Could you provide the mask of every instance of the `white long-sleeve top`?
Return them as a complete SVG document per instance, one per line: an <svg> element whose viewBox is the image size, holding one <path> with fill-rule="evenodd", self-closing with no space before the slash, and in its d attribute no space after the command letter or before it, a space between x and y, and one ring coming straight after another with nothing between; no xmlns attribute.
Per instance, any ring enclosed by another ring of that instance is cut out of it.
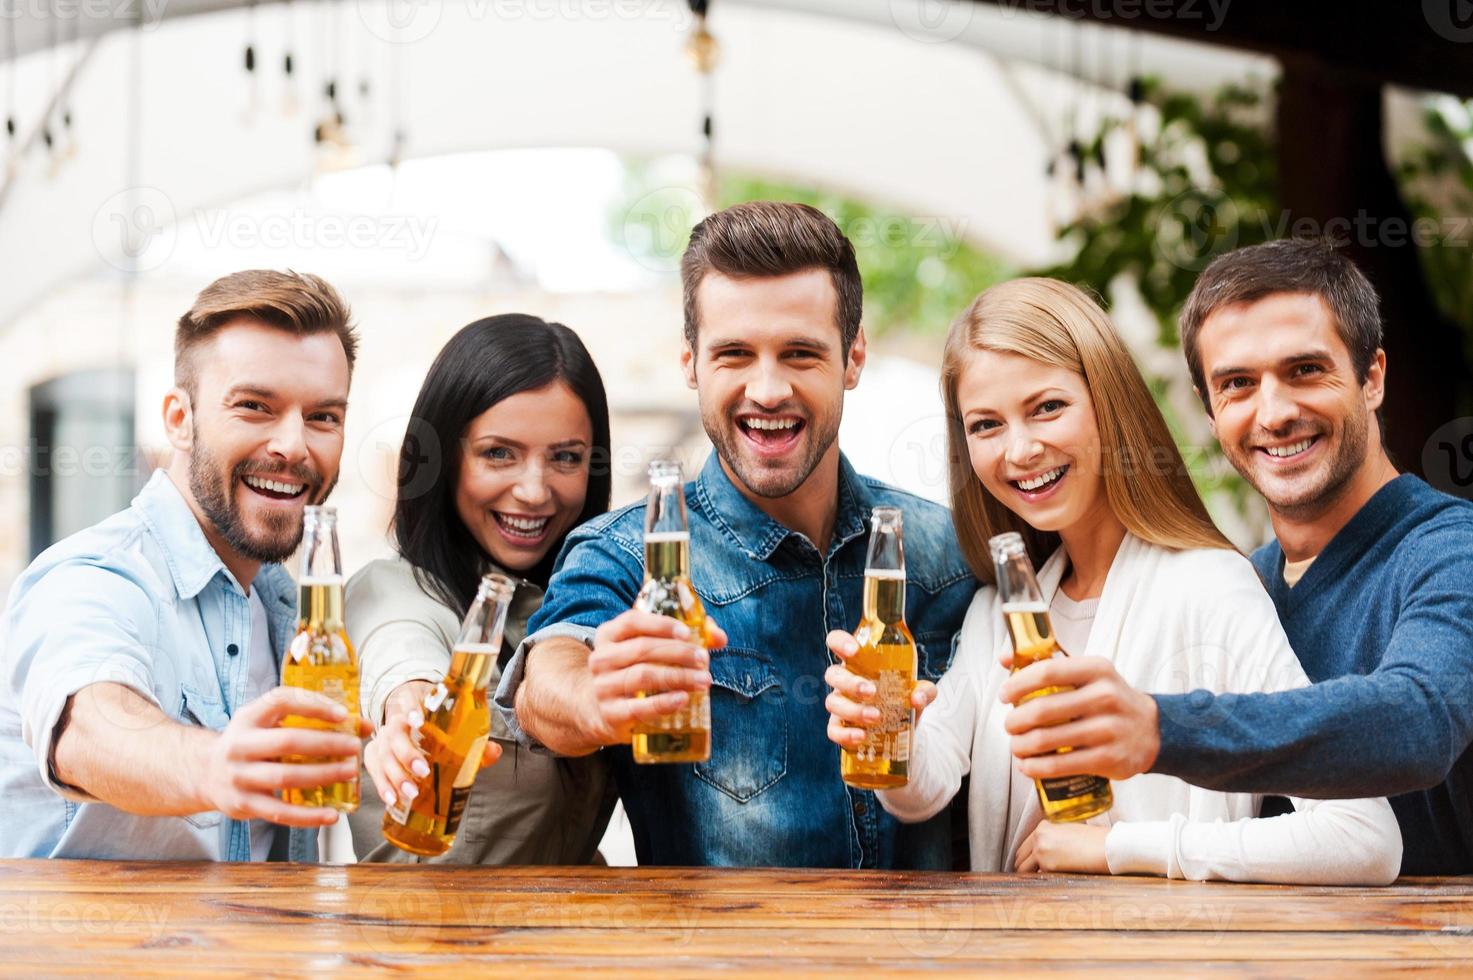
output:
<svg viewBox="0 0 1473 980"><path fill-rule="evenodd" d="M1325 801L1293 799L1294 813L1259 819L1261 795L1211 792L1170 776L1146 774L1113 783L1114 808L1090 823L1108 823L1107 860L1112 874L1143 873L1177 878L1315 884L1386 884L1398 877L1403 842L1393 811L1384 799ZM1224 549L1170 551L1127 534L1111 565L1086 650L1069 652L1109 658L1126 683L1148 693L1271 692L1309 684L1281 627L1274 606L1248 560ZM969 831L973 871L1012 871L1017 850L1043 817L1034 784L1016 772L1002 721L1010 707L998 701L998 691L1008 675L997 660L1010 641L996 592L988 586L978 591L965 619L954 661L940 682L938 700L924 712L913 743L907 786L878 793L882 805L901 821L929 819L950 801L970 771ZM1050 602L1068 565L1061 548L1038 573L1045 600Z"/></svg>

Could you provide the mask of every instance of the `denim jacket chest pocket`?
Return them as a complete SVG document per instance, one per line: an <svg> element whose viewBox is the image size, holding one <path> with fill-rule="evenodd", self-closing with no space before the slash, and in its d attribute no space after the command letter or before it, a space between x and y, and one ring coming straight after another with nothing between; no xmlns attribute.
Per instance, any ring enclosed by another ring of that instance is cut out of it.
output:
<svg viewBox="0 0 1473 980"><path fill-rule="evenodd" d="M955 633L945 630L919 631L913 634L917 645L918 674L920 678L937 683L949 667L952 661L959 632Z"/></svg>
<svg viewBox="0 0 1473 980"><path fill-rule="evenodd" d="M177 717L182 724L205 728L215 731L221 731L228 725L230 718L218 694L212 697L194 686L183 684L180 689L180 703ZM192 825L201 828L211 828L219 825L224 816L218 810L187 815L183 818Z"/></svg>
<svg viewBox="0 0 1473 980"><path fill-rule="evenodd" d="M753 650L727 649L715 652L710 663L712 686L709 693L712 732L710 760L694 765L697 777L740 803L747 803L781 779L787 771L788 731L781 678L769 660Z"/></svg>

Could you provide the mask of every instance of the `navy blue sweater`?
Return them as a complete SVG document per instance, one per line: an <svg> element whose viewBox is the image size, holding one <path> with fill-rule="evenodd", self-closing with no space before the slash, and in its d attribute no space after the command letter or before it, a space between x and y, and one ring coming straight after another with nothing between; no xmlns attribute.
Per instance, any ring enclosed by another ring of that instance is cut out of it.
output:
<svg viewBox="0 0 1473 980"><path fill-rule="evenodd" d="M1153 769L1213 790L1325 798L1390 797L1404 837L1403 875L1473 873L1473 613L1473 504L1442 494L1412 475L1403 475L1382 488L1329 543L1292 590L1282 581L1283 552L1275 541L1252 556L1312 686L1275 694L1158 696L1162 748Z"/></svg>

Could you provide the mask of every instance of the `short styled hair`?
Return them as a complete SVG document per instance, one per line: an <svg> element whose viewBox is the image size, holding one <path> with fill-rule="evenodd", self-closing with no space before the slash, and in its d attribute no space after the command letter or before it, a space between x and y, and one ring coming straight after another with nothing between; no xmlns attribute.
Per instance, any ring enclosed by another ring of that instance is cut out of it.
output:
<svg viewBox="0 0 1473 980"><path fill-rule="evenodd" d="M697 290L710 270L735 279L777 277L813 269L829 271L837 296L837 321L845 360L858 333L862 314L862 285L853 246L833 220L814 207L791 202L756 201L739 204L711 214L695 226L681 263L685 339L693 351L697 349L699 318Z"/></svg>
<svg viewBox="0 0 1473 980"><path fill-rule="evenodd" d="M302 336L328 332L336 333L342 343L351 375L356 356L358 339L348 307L330 284L316 275L270 270L246 270L224 276L207 285L197 296L191 308L179 318L175 335L175 385L196 396L197 372L193 353L225 326L242 318Z"/></svg>
<svg viewBox="0 0 1473 980"><path fill-rule="evenodd" d="M1181 341L1192 380L1209 415L1212 411L1198 340L1203 324L1213 313L1225 307L1254 302L1279 293L1304 293L1320 296L1331 310L1339 336L1349 351L1357 381L1363 384L1384 336L1378 295L1364 273L1327 240L1290 238L1237 249L1214 259L1200 275L1184 306L1180 320Z"/></svg>

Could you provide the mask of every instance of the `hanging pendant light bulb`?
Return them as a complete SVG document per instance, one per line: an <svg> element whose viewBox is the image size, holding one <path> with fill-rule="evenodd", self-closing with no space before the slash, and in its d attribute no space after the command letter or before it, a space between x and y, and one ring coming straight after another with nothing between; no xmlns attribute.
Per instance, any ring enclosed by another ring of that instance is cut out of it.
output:
<svg viewBox="0 0 1473 980"><path fill-rule="evenodd" d="M295 37L294 24L295 10L292 0L285 0L282 10L285 24L284 31L285 37L282 64L284 88L283 107L283 114L289 117L295 115L299 108L300 102L297 92L296 71L294 52L294 41Z"/></svg>
<svg viewBox="0 0 1473 980"><path fill-rule="evenodd" d="M253 125L259 109L259 77L257 72L256 21L256 0L251 0L247 7L246 22L246 42L243 55L243 66L247 79L247 102L242 114L243 121L248 125Z"/></svg>
<svg viewBox="0 0 1473 980"><path fill-rule="evenodd" d="M709 0L688 0L689 6L695 17L695 25L686 45L686 55L699 76L702 87L701 144L702 148L698 166L698 191L707 214L716 209L719 199L714 151L714 70L720 59L720 45L708 28ZM703 216L691 216L697 220Z"/></svg>
<svg viewBox="0 0 1473 980"><path fill-rule="evenodd" d="M690 6L696 17L696 22L685 48L686 55L697 72L704 75L710 74L719 62L720 54L720 44L708 29L706 15L709 0L691 0Z"/></svg>

